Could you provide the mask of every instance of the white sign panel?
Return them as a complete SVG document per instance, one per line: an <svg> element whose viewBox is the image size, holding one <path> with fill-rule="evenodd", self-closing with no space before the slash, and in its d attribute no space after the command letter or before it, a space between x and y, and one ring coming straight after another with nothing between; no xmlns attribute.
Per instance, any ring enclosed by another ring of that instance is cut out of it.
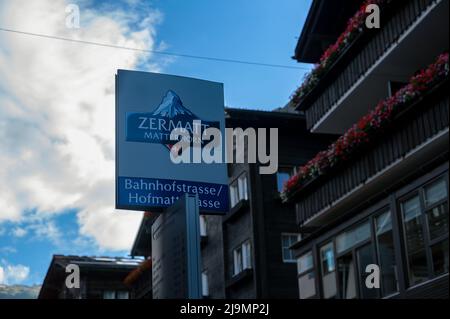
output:
<svg viewBox="0 0 450 319"><path fill-rule="evenodd" d="M183 77L135 71L118 70L116 77L116 208L121 209L153 211L172 206L183 193L198 194L199 198L200 211L210 213L225 213L228 209L228 183L226 163L173 163L170 157L170 149L177 141L171 139L171 132L176 128L181 128L193 134L195 125L203 130L213 127L221 130L224 137L224 110L223 84L219 83Z"/></svg>

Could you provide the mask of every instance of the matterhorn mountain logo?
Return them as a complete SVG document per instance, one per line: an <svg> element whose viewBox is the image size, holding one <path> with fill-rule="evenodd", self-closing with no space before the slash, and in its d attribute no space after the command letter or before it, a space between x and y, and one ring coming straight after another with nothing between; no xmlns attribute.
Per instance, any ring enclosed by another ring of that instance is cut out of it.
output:
<svg viewBox="0 0 450 319"><path fill-rule="evenodd" d="M195 117L195 116L191 111L184 107L182 102L178 95L173 91L169 90L164 97L162 101L158 107L153 113L153 115L159 115L165 117L174 118L178 115L183 115Z"/></svg>
<svg viewBox="0 0 450 319"><path fill-rule="evenodd" d="M210 127L220 129L220 123L216 121L205 121L196 115L184 105L180 97L172 90L168 90L163 97L159 104L153 112L143 113L136 113L134 112L126 114L126 141L130 142L153 143L165 145L169 149L178 141L171 139L171 132L175 129L185 129L192 137L194 128L194 121L201 121L201 132Z"/></svg>

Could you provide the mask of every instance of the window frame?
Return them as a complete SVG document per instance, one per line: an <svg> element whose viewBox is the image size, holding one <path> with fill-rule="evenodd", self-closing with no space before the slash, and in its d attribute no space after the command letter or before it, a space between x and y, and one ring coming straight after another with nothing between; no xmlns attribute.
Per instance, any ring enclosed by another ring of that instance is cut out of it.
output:
<svg viewBox="0 0 450 319"><path fill-rule="evenodd" d="M201 283L202 293L202 297L206 298L210 296L209 285L209 276L208 269L204 269L201 274Z"/></svg>
<svg viewBox="0 0 450 319"><path fill-rule="evenodd" d="M422 187L423 193L423 205L424 205L422 213L424 215L426 222L426 227L428 232L428 236L430 237L430 231L429 223L428 212L437 207L443 204L447 203L447 210L449 207L449 188L447 180L443 177L433 179L433 180L427 183ZM446 197L430 205L427 205L426 200L426 188L435 183L439 181L439 180L443 180L445 184L447 195ZM442 242L449 237L447 233L438 237L434 239L429 238L429 243L429 247L433 246Z"/></svg>
<svg viewBox="0 0 450 319"><path fill-rule="evenodd" d="M246 270L254 268L253 267L253 256L251 240L250 239L246 239L232 249L233 261L233 266L232 277L234 277L240 274ZM240 251L240 256L239 260L236 260L236 256L239 251ZM241 266L238 272L236 268L237 263ZM245 252L245 247L248 247L248 252ZM247 265L247 261L249 262Z"/></svg>
<svg viewBox="0 0 450 319"><path fill-rule="evenodd" d="M380 287L378 295L378 298L383 298L395 295L399 293L400 289L400 281L401 271L399 268L403 266L397 264L397 259L395 255L400 253L401 255L402 251L397 245L395 237L395 231L396 225L395 220L396 216L389 205L385 207L374 212L371 216L373 221L372 225L373 229L373 242L375 246L375 252L376 262L380 269ZM395 274L397 282L397 286L396 291L389 294L385 293L385 288L383 284L383 276L381 266L382 268L380 257L380 250L377 232L377 225L376 223L377 219L386 213L390 214L391 224L392 239L392 243L394 250L394 261L396 264Z"/></svg>
<svg viewBox="0 0 450 319"><path fill-rule="evenodd" d="M300 285L300 278L312 273L314 277L314 294L302 300L313 299L317 297L319 293L318 278L316 266L316 258L315 249L311 248L302 253L297 259L296 261L297 265L297 284L298 288L299 298L301 298L300 293L301 288ZM312 263L311 267L307 269L300 272L299 271L299 259L311 253L311 257Z"/></svg>
<svg viewBox="0 0 450 319"><path fill-rule="evenodd" d="M207 216L202 214L200 215L199 216L199 228L200 236L202 237L206 237L208 236L207 227L208 223L206 217Z"/></svg>
<svg viewBox="0 0 450 319"><path fill-rule="evenodd" d="M130 295L129 291L125 290L119 290L115 291L115 299L122 300L130 299ZM122 294L126 295L126 298L119 298L119 295Z"/></svg>
<svg viewBox="0 0 450 319"><path fill-rule="evenodd" d="M399 210L401 238L402 250L404 257L405 283L407 289L416 287L434 278L444 275L445 274L435 274L432 253L432 247L449 239L448 232L440 237L431 240L430 236L427 212L432 209L447 202L447 208L449 203L449 189L448 172L437 176L419 185L406 194L396 199L397 209ZM408 248L406 242L406 233L404 215L401 204L417 196L419 197L419 205L420 211L419 216L424 239L424 246L427 265L427 278L421 281L415 283L411 283L410 278L411 275L408 257ZM447 193L446 198L440 200L428 206L426 204L426 194L425 189L440 180L443 180L445 184Z"/></svg>
<svg viewBox="0 0 450 319"><path fill-rule="evenodd" d="M447 189L447 198L439 201L432 205L429 205L427 210L422 210L421 215L423 217L429 209L447 200L450 207L450 186L448 164L443 163L433 169L402 186L391 190L387 193L360 209L351 211L351 216L338 225L326 231L295 249L295 255L300 256L311 250L317 257L314 261L320 265L320 248L331 241L334 243L335 263L337 268L336 237L343 232L369 219L371 220L372 234L375 244L374 251L376 263L380 266L380 261L377 253L379 249L378 245L375 241L376 236L375 227L375 219L390 209L391 214L393 243L395 254L394 258L397 269L397 291L387 294L382 293L383 289L383 282L381 281L381 286L379 298L406 297L409 290L415 289L420 286L449 275L449 272L434 275L419 283L414 285L409 285L409 270L406 247L405 246L403 218L400 203L410 198L421 189L425 189L428 186L441 179L445 181ZM322 275L320 271L317 275L316 292L318 297L323 297L323 292ZM426 250L431 252L431 247L436 244L442 243L449 238L448 232L444 235L440 236L436 241L432 241L431 245L425 246ZM339 288L340 283L337 280L338 289L336 298L341 298ZM363 241L357 246L364 245ZM359 291L357 298L361 298ZM430 234L427 228L426 235Z"/></svg>
<svg viewBox="0 0 450 319"><path fill-rule="evenodd" d="M320 242L318 246L318 251L320 255L320 248L328 244L333 243L336 278L336 288L337 286L336 298L342 299L340 289L341 285L338 272L338 259L350 253L352 256L355 269L356 283L356 299L362 298L361 295L362 275L359 270L360 268L357 251L365 246L372 244L372 258L379 267L380 263L378 256L378 246L376 240L376 230L375 226L376 218L390 210L389 204L383 204L381 207L371 210L369 214L354 222L348 225L344 228L330 236L327 240ZM338 253L337 248L337 237L342 234L357 228L365 223L369 224L370 233L368 238ZM321 272L320 274L319 283L321 292L323 292L322 279L323 277ZM382 285L380 288L377 292L377 298L381 297ZM395 238L393 242L394 249L398 249L395 244ZM391 210L391 212L391 219L395 218ZM380 286L382 283L380 280Z"/></svg>
<svg viewBox="0 0 450 319"><path fill-rule="evenodd" d="M290 264L294 263L294 265L297 261L292 250L290 250L292 258L288 260L284 258L284 249L287 248L291 247L292 245L301 240L301 234L297 233L287 233L283 232L280 237L281 241L281 259L283 263ZM285 247L283 243L283 237L286 236L292 236L292 237L296 236L297 238L296 242L290 244L289 247Z"/></svg>
<svg viewBox="0 0 450 319"><path fill-rule="evenodd" d="M234 179L233 179L231 183L229 183L229 193L230 191L229 199L230 207L231 209L238 205L241 201L249 200L250 195L249 192L249 177L246 171L245 171L241 173ZM234 203L233 200L233 193L236 197L236 201ZM241 184L241 180L245 180L245 184ZM241 188L241 185L245 185L245 187ZM233 187L236 191L234 193ZM243 197L240 196L243 194Z"/></svg>
<svg viewBox="0 0 450 319"><path fill-rule="evenodd" d="M330 274L334 272L334 280L336 291L334 298L337 298L339 293L338 280L338 273L336 253L336 247L335 236L328 240L321 243L316 247L318 255L318 260L320 269L318 278L317 279L317 284L320 292L320 296L324 298L324 286L323 282L324 276ZM323 265L322 254L322 249L325 247L331 245L333 256L334 270L329 272L325 273Z"/></svg>
<svg viewBox="0 0 450 319"><path fill-rule="evenodd" d="M116 299L116 291L114 290L103 290L102 293L102 299L107 300L111 300ZM105 298L105 296L107 293L111 294L111 297L113 298Z"/></svg>

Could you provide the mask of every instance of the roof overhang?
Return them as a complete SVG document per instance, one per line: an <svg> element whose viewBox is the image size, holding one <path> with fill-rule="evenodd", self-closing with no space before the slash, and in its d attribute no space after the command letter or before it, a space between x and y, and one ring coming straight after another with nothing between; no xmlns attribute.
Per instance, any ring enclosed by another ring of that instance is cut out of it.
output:
<svg viewBox="0 0 450 319"><path fill-rule="evenodd" d="M355 14L362 2L361 0L313 0L307 17L295 49L295 54L293 58L299 62L308 63L317 63L321 56L328 46L334 43L338 37L344 30L349 19Z"/></svg>
<svg viewBox="0 0 450 319"><path fill-rule="evenodd" d="M152 253L151 246L151 226L157 216L157 214L149 212L145 212L140 225L131 250L131 256L135 256L150 257Z"/></svg>

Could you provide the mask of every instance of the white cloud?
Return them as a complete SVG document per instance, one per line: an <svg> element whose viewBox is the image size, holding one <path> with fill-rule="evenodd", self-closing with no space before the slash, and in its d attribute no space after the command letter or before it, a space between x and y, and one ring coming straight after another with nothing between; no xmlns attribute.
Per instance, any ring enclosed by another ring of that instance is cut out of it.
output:
<svg viewBox="0 0 450 319"><path fill-rule="evenodd" d="M61 241L62 235L60 231L54 222L50 220L42 220L44 221L39 221L28 226L27 229L32 230L37 239L47 239L57 246L61 244Z"/></svg>
<svg viewBox="0 0 450 319"><path fill-rule="evenodd" d="M11 285L18 284L22 282L28 278L30 272L30 268L26 266L19 264L15 265L9 264L3 259L0 264L0 284L6 284Z"/></svg>
<svg viewBox="0 0 450 319"><path fill-rule="evenodd" d="M23 228L19 227L17 227L12 230L12 234L14 237L18 237L19 238L23 237L27 234L27 230Z"/></svg>
<svg viewBox="0 0 450 319"><path fill-rule="evenodd" d="M138 63L145 61L148 70L157 70L157 65L152 62L149 55L141 52L113 49L0 32L0 164L0 220L18 222L24 220L27 210L47 221L52 216L70 208L78 209L78 221L80 225L80 234L94 238L101 249L129 250L142 214L134 212L115 212L114 206L114 76L118 68L134 69ZM155 48L155 25L161 21L161 13L148 7L121 9L112 7L105 16L94 10L81 7L81 29L66 29L65 24L65 0L30 0L0 1L0 20L3 27L37 33L41 33L144 49ZM46 228L34 228L36 232L56 240L59 236L57 228L51 225Z"/></svg>
<svg viewBox="0 0 450 319"><path fill-rule="evenodd" d="M2 246L4 247L0 247L0 253L3 254L7 254L5 255L17 253L17 249L11 246Z"/></svg>

